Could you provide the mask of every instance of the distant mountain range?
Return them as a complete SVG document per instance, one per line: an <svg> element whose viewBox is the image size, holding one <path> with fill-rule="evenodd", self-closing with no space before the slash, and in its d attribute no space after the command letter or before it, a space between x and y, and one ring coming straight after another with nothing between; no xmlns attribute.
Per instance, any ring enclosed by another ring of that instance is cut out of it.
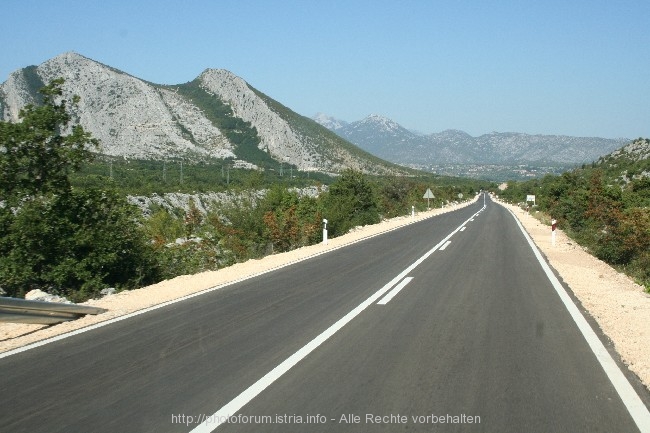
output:
<svg viewBox="0 0 650 433"><path fill-rule="evenodd" d="M73 118L101 142L101 154L137 159L184 159L194 161L214 159L229 159L239 166L249 168L288 165L307 171L337 172L349 168L376 174L401 173L407 169L382 160L362 150L308 118L301 116L257 90L231 72L221 69L207 69L191 82L177 85L161 85L148 82L70 51L36 66L29 66L12 73L0 87L0 119L16 121L21 108L27 104L40 102L38 90L55 78L64 77L64 98L79 95L80 101Z"/></svg>
<svg viewBox="0 0 650 433"><path fill-rule="evenodd" d="M489 178L535 175L593 161L627 143L627 139L610 139L495 132L475 137L462 131L452 130L426 135L415 133L384 117L375 115L350 123L320 114L311 119L298 114L262 93L231 72L221 69L207 69L192 81L176 85L153 84L70 51L36 66L29 66L14 72L0 86L0 119L16 121L21 108L27 104L40 102L38 90L54 78L65 78L64 97L81 96L73 118L101 142L101 154L134 159L181 159L196 161L227 159L237 166L246 168L288 166L307 171L338 172L351 168L374 174L395 174L408 172L407 167L429 170L442 174Z"/></svg>
<svg viewBox="0 0 650 433"><path fill-rule="evenodd" d="M494 132L475 137L458 130L448 130L426 135L416 133L385 117L373 114L361 120L350 123L319 113L312 119L363 149L379 157L401 165L422 169L439 169L448 166L465 166L465 172L461 171L452 174L475 176L481 172L480 167L499 166L509 166L515 168L520 166L564 168L594 161L603 155L620 148L630 141L629 139L610 139L591 137L576 137L557 135L534 135L512 132Z"/></svg>

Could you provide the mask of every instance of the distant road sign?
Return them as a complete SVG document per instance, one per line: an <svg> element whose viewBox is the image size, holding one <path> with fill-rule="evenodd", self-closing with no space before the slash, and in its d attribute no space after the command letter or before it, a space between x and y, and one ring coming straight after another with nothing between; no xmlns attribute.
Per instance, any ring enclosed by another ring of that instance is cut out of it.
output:
<svg viewBox="0 0 650 433"><path fill-rule="evenodd" d="M430 204L430 199L435 198L435 197L430 189L431 188L428 188L425 193L423 197L427 199L427 208L429 208Z"/></svg>

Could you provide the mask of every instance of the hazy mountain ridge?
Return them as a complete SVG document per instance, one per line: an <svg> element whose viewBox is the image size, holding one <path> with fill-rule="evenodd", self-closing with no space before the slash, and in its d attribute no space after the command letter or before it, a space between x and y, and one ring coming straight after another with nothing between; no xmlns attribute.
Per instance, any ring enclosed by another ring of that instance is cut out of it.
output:
<svg viewBox="0 0 650 433"><path fill-rule="evenodd" d="M241 155L239 144L232 141L233 129L227 137L214 120L214 113L207 113L186 93L188 83L180 85L161 85L150 83L70 51L55 57L37 66L32 66L13 72L0 87L0 114L4 120L16 121L21 108L27 104L39 102L38 89L53 79L64 78L64 98L69 99L74 95L80 96L80 101L73 114L74 119L102 143L101 154L138 159L153 159L182 158L192 160L212 158L226 158L239 159L239 165L255 167ZM370 173L394 173L404 170L362 151L313 121L300 116L257 91L242 79L228 71L217 69L207 69L194 80L207 94L219 99L218 103L227 105L232 114L225 123L247 125L248 143L255 141L258 153L268 161L274 160L293 165L299 169L337 172L347 168L357 168Z"/></svg>
<svg viewBox="0 0 650 433"><path fill-rule="evenodd" d="M327 115L323 113L317 113L313 118L315 121L330 130L334 131L343 127L349 123Z"/></svg>
<svg viewBox="0 0 650 433"><path fill-rule="evenodd" d="M452 164L497 164L506 165L529 164L557 164L570 165L595 161L599 157L623 146L629 139L609 139L594 137L577 137L557 135L535 135L511 132L494 132L474 137L463 131L451 130L425 135L418 135L381 116L371 115L364 119L346 124L341 121L342 127L333 131L371 153L395 163L411 166L418 166ZM327 125L335 123L333 118L329 117ZM322 115L314 120L318 121L326 116Z"/></svg>

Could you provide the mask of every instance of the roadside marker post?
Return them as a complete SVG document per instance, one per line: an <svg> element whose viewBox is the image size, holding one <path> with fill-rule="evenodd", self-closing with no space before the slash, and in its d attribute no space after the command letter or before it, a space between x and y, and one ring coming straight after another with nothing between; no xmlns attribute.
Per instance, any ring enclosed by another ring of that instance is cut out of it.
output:
<svg viewBox="0 0 650 433"><path fill-rule="evenodd" d="M323 245L327 245L328 243L327 224L327 219L323 219L324 226L323 227Z"/></svg>
<svg viewBox="0 0 650 433"><path fill-rule="evenodd" d="M552 232L551 236L552 246L555 246L556 242L556 231L557 221L554 219L552 219L551 224L551 228Z"/></svg>

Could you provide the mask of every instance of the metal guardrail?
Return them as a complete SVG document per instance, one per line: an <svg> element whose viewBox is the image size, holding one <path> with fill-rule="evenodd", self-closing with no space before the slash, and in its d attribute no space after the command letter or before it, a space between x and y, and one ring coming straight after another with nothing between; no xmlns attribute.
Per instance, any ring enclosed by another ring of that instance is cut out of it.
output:
<svg viewBox="0 0 650 433"><path fill-rule="evenodd" d="M46 324L48 325L77 319L88 314L100 314L109 310L97 307L39 301L26 300L17 298L0 297L0 322L35 324Z"/></svg>

